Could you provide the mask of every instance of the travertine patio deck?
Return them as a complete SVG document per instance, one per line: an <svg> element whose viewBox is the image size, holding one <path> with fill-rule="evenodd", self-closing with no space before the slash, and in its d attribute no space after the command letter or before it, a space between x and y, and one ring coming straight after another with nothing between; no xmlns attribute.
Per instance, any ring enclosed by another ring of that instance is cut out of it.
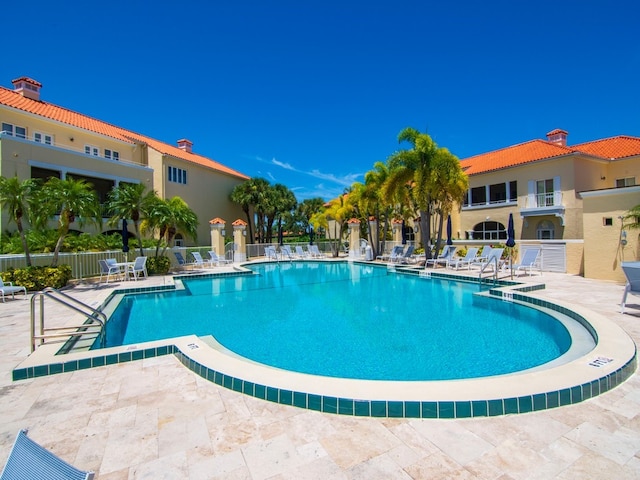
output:
<svg viewBox="0 0 640 480"><path fill-rule="evenodd" d="M14 382L10 373L29 353L29 301L8 301L0 306L0 462L3 466L18 429L29 428L31 437L79 468L95 470L99 479L153 478L296 479L398 478L461 479L635 479L640 478L640 378L637 374L616 389L580 404L521 415L458 420L380 419L331 415L276 404L243 395L208 382L182 366L173 355ZM542 296L588 307L622 326L638 344L640 337L640 308L622 316L618 311L623 286L566 275L546 273L540 278L548 285ZM87 303L98 305L114 287L82 283L68 292ZM64 323L70 314L54 305L47 307L47 321ZM169 278L152 277L144 284L162 284Z"/></svg>

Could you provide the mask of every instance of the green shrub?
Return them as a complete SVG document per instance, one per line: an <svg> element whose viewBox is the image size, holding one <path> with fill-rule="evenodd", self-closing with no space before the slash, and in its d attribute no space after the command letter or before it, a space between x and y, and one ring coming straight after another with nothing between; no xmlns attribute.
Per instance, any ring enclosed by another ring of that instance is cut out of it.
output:
<svg viewBox="0 0 640 480"><path fill-rule="evenodd" d="M163 275L168 273L170 269L171 265L170 259L165 256L160 256L158 257L151 257L147 258L146 266L148 274L150 275L154 274Z"/></svg>
<svg viewBox="0 0 640 480"><path fill-rule="evenodd" d="M67 285L72 276L71 266L64 264L56 267L44 266L46 267L38 267L34 266L21 269L15 269L11 268L1 274L4 282L13 282L13 284L23 286L29 291L40 291L47 287L59 289Z"/></svg>

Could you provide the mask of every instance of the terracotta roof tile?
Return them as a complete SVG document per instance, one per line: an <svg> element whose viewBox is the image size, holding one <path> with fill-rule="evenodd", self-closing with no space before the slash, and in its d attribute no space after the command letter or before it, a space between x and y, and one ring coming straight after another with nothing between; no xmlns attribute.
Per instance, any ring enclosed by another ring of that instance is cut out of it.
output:
<svg viewBox="0 0 640 480"><path fill-rule="evenodd" d="M197 154L191 153L144 135L130 131L47 102L29 99L14 91L0 86L0 104L53 120L129 143L143 143L162 153L243 179L250 178L243 174L206 157Z"/></svg>
<svg viewBox="0 0 640 480"><path fill-rule="evenodd" d="M549 158L558 157L569 154L574 153L574 148L560 146L540 139L530 141L491 152L467 158L461 161L461 166L465 172L469 175L484 173Z"/></svg>
<svg viewBox="0 0 640 480"><path fill-rule="evenodd" d="M618 159L633 156L640 155L640 138L636 137L626 136L620 136L613 137L589 142L573 146L573 148L582 152L609 159Z"/></svg>

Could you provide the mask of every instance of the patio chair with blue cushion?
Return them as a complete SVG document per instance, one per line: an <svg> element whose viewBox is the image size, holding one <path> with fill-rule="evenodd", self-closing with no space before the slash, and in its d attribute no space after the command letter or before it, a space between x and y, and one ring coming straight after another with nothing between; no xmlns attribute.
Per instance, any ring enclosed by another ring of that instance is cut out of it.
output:
<svg viewBox="0 0 640 480"><path fill-rule="evenodd" d="M12 297L12 299L15 299L15 293L23 292L25 296L24 298L26 299L27 291L25 287L16 285L15 287L12 282L4 283L0 276L0 293L2 297L2 301L5 302L5 297L10 294Z"/></svg>
<svg viewBox="0 0 640 480"><path fill-rule="evenodd" d="M626 278L626 284L621 303L621 313L625 313L625 309L628 295L640 296L640 262L636 261L637 262L622 262L621 266Z"/></svg>
<svg viewBox="0 0 640 480"><path fill-rule="evenodd" d="M94 478L94 472L80 470L66 462L28 437L26 430L20 430L18 434L1 475L0 480L38 480L42 479L65 480L90 480Z"/></svg>
<svg viewBox="0 0 640 480"><path fill-rule="evenodd" d="M538 258L540 254L540 248L531 248L524 251L522 258L518 264L514 264L512 267L516 272L523 269L526 275L528 269L529 276L533 275L532 274L532 270L535 268L541 272L542 274L541 267L538 262Z"/></svg>
<svg viewBox="0 0 640 480"><path fill-rule="evenodd" d="M204 268L208 266L213 267L213 263L209 259L205 260L199 252L195 251L190 253L193 256L194 260L194 265L200 267Z"/></svg>
<svg viewBox="0 0 640 480"><path fill-rule="evenodd" d="M504 248L492 248L487 257L486 260L480 261L471 262L471 266L479 266L482 272L491 265L491 271L496 272L503 266L502 255L504 251Z"/></svg>
<svg viewBox="0 0 640 480"><path fill-rule="evenodd" d="M309 252L304 250L302 247L302 246L297 245L299 246L295 246L295 252L297 257L302 259L303 258L307 258L310 256Z"/></svg>
<svg viewBox="0 0 640 480"><path fill-rule="evenodd" d="M416 263L417 261L414 255L415 246L413 245L409 245L404 253L400 253L402 254L394 261L397 263L402 263L406 264L411 263Z"/></svg>
<svg viewBox="0 0 640 480"><path fill-rule="evenodd" d="M108 261L103 259L99 259L99 265L101 270L100 273L99 283L103 282L102 281L102 277L106 275L106 283L108 283L111 276L119 277L122 273L120 267L114 264L110 265Z"/></svg>
<svg viewBox="0 0 640 480"><path fill-rule="evenodd" d="M404 249L404 245L395 245L389 253L384 253L381 255L379 255L375 258L380 260L385 261L395 262L403 253Z"/></svg>
<svg viewBox="0 0 640 480"><path fill-rule="evenodd" d="M180 269L185 269L188 267L192 267L196 264L195 263L186 261L181 253L182 252L176 251L174 254L178 263Z"/></svg>

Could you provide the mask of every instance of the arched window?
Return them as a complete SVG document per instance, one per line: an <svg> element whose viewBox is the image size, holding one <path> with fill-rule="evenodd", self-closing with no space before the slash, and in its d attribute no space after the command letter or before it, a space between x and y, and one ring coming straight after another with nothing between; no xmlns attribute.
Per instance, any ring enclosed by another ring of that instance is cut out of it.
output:
<svg viewBox="0 0 640 480"><path fill-rule="evenodd" d="M412 226L404 224L404 239L409 242L415 242L415 234L414 229Z"/></svg>
<svg viewBox="0 0 640 480"><path fill-rule="evenodd" d="M473 232L473 240L507 240L507 233L504 225L498 222L492 221L486 221L475 225Z"/></svg>
<svg viewBox="0 0 640 480"><path fill-rule="evenodd" d="M536 231L537 239L542 240L549 240L555 238L555 228L553 222L546 220L542 220L537 226Z"/></svg>
<svg viewBox="0 0 640 480"><path fill-rule="evenodd" d="M174 245L177 247L183 247L184 245L184 240L182 234L179 233L175 235L174 240Z"/></svg>

